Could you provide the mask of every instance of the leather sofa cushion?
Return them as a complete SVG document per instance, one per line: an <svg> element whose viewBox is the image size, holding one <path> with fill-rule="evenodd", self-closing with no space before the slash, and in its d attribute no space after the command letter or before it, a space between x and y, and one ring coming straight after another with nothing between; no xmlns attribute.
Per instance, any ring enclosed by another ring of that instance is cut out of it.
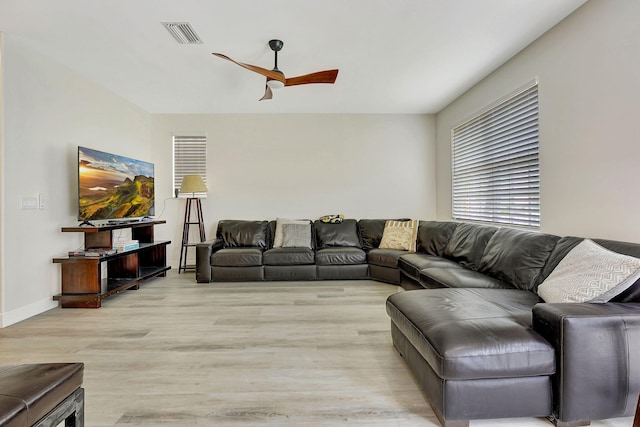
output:
<svg viewBox="0 0 640 427"><path fill-rule="evenodd" d="M307 248L290 248L275 248L268 250L263 253L263 265L276 265L280 266L285 265L306 265L315 263L314 251Z"/></svg>
<svg viewBox="0 0 640 427"><path fill-rule="evenodd" d="M508 284L473 270L465 268L430 267L420 271L418 275L418 281L424 287L429 289L434 288L488 288L509 289L513 287Z"/></svg>
<svg viewBox="0 0 640 427"><path fill-rule="evenodd" d="M362 219L358 221L358 225L362 241L362 248L368 251L372 249L378 248L382 237L386 220L382 219Z"/></svg>
<svg viewBox="0 0 640 427"><path fill-rule="evenodd" d="M550 375L555 372L555 348L531 328L532 308L538 301L537 296L529 291L510 289L430 289L401 292L391 295L387 301L387 312L396 326L418 351L439 377L448 380L479 379Z"/></svg>
<svg viewBox="0 0 640 427"><path fill-rule="evenodd" d="M263 253L262 249L256 248L225 248L213 253L211 257L211 265L214 266L229 267L252 266L261 266Z"/></svg>
<svg viewBox="0 0 640 427"><path fill-rule="evenodd" d="M398 265L398 261L400 257L408 253L407 251L388 249L373 249L367 253L367 258L369 264L387 267L391 267L396 268Z"/></svg>
<svg viewBox="0 0 640 427"><path fill-rule="evenodd" d="M465 268L456 262L448 259L437 256L429 255L422 253L408 253L401 256L398 262L399 269L406 275L418 281L419 272L425 268L434 267L461 268Z"/></svg>
<svg viewBox="0 0 640 427"><path fill-rule="evenodd" d="M560 237L554 235L518 230L504 227L498 230L493 234L486 247L479 266L478 271L501 281L509 284L518 289L533 290L541 283L541 276L542 270Z"/></svg>
<svg viewBox="0 0 640 427"><path fill-rule="evenodd" d="M53 409L76 390L82 386L84 364L80 363L45 363L41 364L8 365L0 367L0 382L2 386L0 393L3 397L12 397L21 400L26 407L26 423L21 425L33 425Z"/></svg>
<svg viewBox="0 0 640 427"><path fill-rule="evenodd" d="M497 230L497 227L472 224L468 223L459 223L453 232L449 241L443 251L443 255L458 262L464 266L477 271L486 246L490 239Z"/></svg>
<svg viewBox="0 0 640 427"><path fill-rule="evenodd" d="M347 247L340 247L338 248L331 248L321 249L316 252L316 265L345 265L362 264L366 263L366 254L361 248Z"/></svg>
<svg viewBox="0 0 640 427"><path fill-rule="evenodd" d="M561 237L556 244L556 245L550 254L546 264L543 268L541 273L541 277L542 281L553 271L558 264L567 254L567 253L581 242L582 242L583 238L577 237Z"/></svg>
<svg viewBox="0 0 640 427"><path fill-rule="evenodd" d="M261 266L211 266L211 277L213 282L237 282L260 281L265 279L264 266L260 265Z"/></svg>
<svg viewBox="0 0 640 427"><path fill-rule="evenodd" d="M218 222L217 237L223 239L226 247L253 247L265 249L269 247L269 226L268 221L227 220L222 220Z"/></svg>
<svg viewBox="0 0 640 427"><path fill-rule="evenodd" d="M418 252L425 252L430 255L442 256L445 248L458 223L452 222L420 221L419 223L417 243L418 247Z"/></svg>
<svg viewBox="0 0 640 427"><path fill-rule="evenodd" d="M360 248L362 247L358 233L357 222L355 219L346 219L338 224L324 223L318 220L314 224L317 242L317 248L320 249L332 247L353 247Z"/></svg>

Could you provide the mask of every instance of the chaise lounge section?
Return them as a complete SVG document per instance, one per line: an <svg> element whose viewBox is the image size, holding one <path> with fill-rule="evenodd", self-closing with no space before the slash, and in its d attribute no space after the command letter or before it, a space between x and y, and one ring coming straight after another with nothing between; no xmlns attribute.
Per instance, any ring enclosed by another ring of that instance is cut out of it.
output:
<svg viewBox="0 0 640 427"><path fill-rule="evenodd" d="M467 224L426 223L422 235L424 252L400 257L400 268L403 274L403 286L412 290L388 297L387 310L391 320L392 341L423 388L432 407L443 425L449 427L468 426L469 420L514 417L548 417L558 426L588 425L593 420L633 415L640 388L640 340L640 280L634 279L608 303L546 303L537 293L565 257L586 239ZM640 257L640 245L596 239L597 244L615 253Z"/></svg>

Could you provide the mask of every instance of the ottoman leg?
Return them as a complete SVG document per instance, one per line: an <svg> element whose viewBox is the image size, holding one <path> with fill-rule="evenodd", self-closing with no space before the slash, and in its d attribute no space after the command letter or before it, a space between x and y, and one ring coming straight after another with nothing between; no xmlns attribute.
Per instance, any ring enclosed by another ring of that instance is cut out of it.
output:
<svg viewBox="0 0 640 427"><path fill-rule="evenodd" d="M36 423L33 427L57 427L63 420L65 423L65 427L84 427L84 388L79 388L70 395L50 412Z"/></svg>

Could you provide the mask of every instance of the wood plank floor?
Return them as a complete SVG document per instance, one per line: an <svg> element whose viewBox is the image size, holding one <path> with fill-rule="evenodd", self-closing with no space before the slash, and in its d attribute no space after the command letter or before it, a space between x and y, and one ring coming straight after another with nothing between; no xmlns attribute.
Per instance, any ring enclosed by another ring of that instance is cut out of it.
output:
<svg viewBox="0 0 640 427"><path fill-rule="evenodd" d="M178 275L173 269L167 278L159 278L145 284L138 291L129 291L106 300L102 309L55 309L0 331L0 364L80 361L85 363L86 426L336 426L352 424L366 426L440 426L401 358L392 347L384 304L386 297L401 288L371 281L279 282L212 284L196 284L192 273ZM545 419L472 420L471 426L550 427ZM593 422L596 427L625 427L631 425L631 418Z"/></svg>

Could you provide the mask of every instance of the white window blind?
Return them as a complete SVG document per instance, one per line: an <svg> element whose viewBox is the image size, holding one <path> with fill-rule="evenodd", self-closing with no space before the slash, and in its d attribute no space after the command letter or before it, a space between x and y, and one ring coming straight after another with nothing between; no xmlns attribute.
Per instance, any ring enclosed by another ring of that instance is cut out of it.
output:
<svg viewBox="0 0 640 427"><path fill-rule="evenodd" d="M452 210L454 219L480 221L538 228L540 224L539 170L538 99L538 89L537 82L533 81L509 96L499 101L452 130L453 178Z"/></svg>
<svg viewBox="0 0 640 427"><path fill-rule="evenodd" d="M200 175L206 184L207 175L206 171L207 157L207 140L206 136L194 136L182 135L178 136L174 135L173 140L173 178L174 191L180 188L184 176L189 175ZM195 197L206 197L206 193L196 193ZM186 195L181 195L181 197L186 197Z"/></svg>

